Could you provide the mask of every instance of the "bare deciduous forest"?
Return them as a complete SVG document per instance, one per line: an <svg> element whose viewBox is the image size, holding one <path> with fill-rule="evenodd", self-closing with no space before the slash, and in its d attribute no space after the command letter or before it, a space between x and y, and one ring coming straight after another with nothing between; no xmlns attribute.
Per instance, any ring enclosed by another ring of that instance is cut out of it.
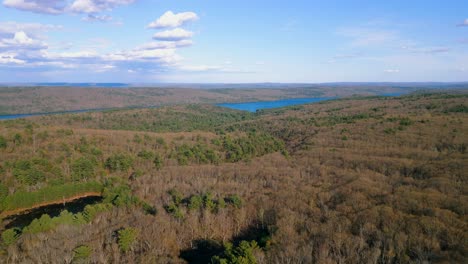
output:
<svg viewBox="0 0 468 264"><path fill-rule="evenodd" d="M248 113L204 104L170 106L154 109L136 109L46 116L0 122L0 208L2 216L0 258L1 263L411 263L466 263L468 257L467 194L468 160L468 97L466 90L411 94L399 97L352 97L317 103Z"/></svg>
<svg viewBox="0 0 468 264"><path fill-rule="evenodd" d="M272 85L250 84L248 85L240 85L235 89L228 89L223 85L200 85L200 87L193 85L181 86L172 86L156 88L134 87L130 88L74 87L50 87L46 86L28 87L1 87L0 92L0 114L19 114L67 111L90 109L136 108L143 107L158 107L167 105L197 103L212 103L258 101L265 101L285 98L350 96L356 94L376 95L380 93L405 93L417 90L421 88L406 84L392 85L385 84L379 85L358 85L354 84L344 85L316 85L310 84ZM457 84L450 84L447 88L457 88ZM426 84L425 88L434 88Z"/></svg>

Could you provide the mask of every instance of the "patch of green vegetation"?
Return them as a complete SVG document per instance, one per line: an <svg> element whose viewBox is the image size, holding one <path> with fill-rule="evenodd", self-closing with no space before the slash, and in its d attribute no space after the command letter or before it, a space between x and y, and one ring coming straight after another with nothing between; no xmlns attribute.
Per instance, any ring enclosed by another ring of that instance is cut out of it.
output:
<svg viewBox="0 0 468 264"><path fill-rule="evenodd" d="M236 194L228 196L224 199L227 203L231 204L235 207L237 208L241 208L243 204L243 202L241 198Z"/></svg>
<svg viewBox="0 0 468 264"><path fill-rule="evenodd" d="M449 113L468 113L468 106L467 106L463 104L460 104L449 108L444 111L444 112Z"/></svg>
<svg viewBox="0 0 468 264"><path fill-rule="evenodd" d="M180 165L187 165L191 161L198 164L206 164L210 163L212 164L216 164L220 161L220 157L215 151L204 144L197 143L196 145L192 146L185 144L176 147L174 155Z"/></svg>
<svg viewBox="0 0 468 264"><path fill-rule="evenodd" d="M7 146L7 140L5 139L6 138L0 135L0 149L5 149Z"/></svg>
<svg viewBox="0 0 468 264"><path fill-rule="evenodd" d="M206 210L214 213L218 212L223 209L228 205L231 205L235 208L241 208L243 203L241 198L237 195L233 195L222 198L215 198L211 192L208 192L200 194L195 194L188 197L183 197L181 193L173 189L168 192L171 197L172 201L165 206L166 212L178 219L183 219L186 211L191 211Z"/></svg>
<svg viewBox="0 0 468 264"><path fill-rule="evenodd" d="M61 178L62 174L61 170L47 159L43 158L35 157L35 158L24 160L19 160L14 163L12 172L16 179L23 184L31 186L38 184L38 183L46 181L46 179L52 179Z"/></svg>
<svg viewBox="0 0 468 264"><path fill-rule="evenodd" d="M129 227L128 228L124 228L120 230L117 232L118 236L118 243L119 247L123 252L127 252L131 250L139 234L139 230L135 228Z"/></svg>
<svg viewBox="0 0 468 264"><path fill-rule="evenodd" d="M146 150L144 150L140 151L137 155L139 157L146 160L150 160L150 159L154 158L155 154L154 152Z"/></svg>
<svg viewBox="0 0 468 264"><path fill-rule="evenodd" d="M2 232L1 236L3 244L6 246L8 246L14 244L20 236L21 234L21 230L17 228L11 228Z"/></svg>
<svg viewBox="0 0 468 264"><path fill-rule="evenodd" d="M361 114L349 115L332 115L325 118L323 118L323 122L320 124L323 126L333 126L339 124L350 124L354 123L359 120L363 120L371 118L376 118L381 117L376 115L367 113L359 113Z"/></svg>
<svg viewBox="0 0 468 264"><path fill-rule="evenodd" d="M76 181L88 180L93 178L95 177L98 163L96 159L96 158L92 157L81 157L71 163L71 175L73 180Z"/></svg>
<svg viewBox="0 0 468 264"><path fill-rule="evenodd" d="M254 254L255 250L259 250L258 244L254 241L242 241L238 246L234 246L230 243L226 243L224 246L224 252L218 256L214 256L212 259L212 263L217 264L256 264L257 262Z"/></svg>
<svg viewBox="0 0 468 264"><path fill-rule="evenodd" d="M114 154L107 158L106 162L105 163L105 167L111 171L128 171L133 165L133 157L127 154L119 153L115 154Z"/></svg>
<svg viewBox="0 0 468 264"><path fill-rule="evenodd" d="M95 205L87 205L84 211L76 214L71 213L66 210L62 211L59 216L55 217L51 217L47 214L43 214L40 218L35 219L27 226L23 228L22 233L29 233L34 234L47 231L52 229L59 225L65 224L66 225L79 225L84 224L90 222L94 218L97 213L109 210L112 206L108 204L97 204Z"/></svg>
<svg viewBox="0 0 468 264"><path fill-rule="evenodd" d="M103 192L103 202L112 204L119 207L122 206L127 206L137 204L140 202L138 198L132 195L131 189L128 185L124 184L116 183L117 182L108 181L105 185Z"/></svg>
<svg viewBox="0 0 468 264"><path fill-rule="evenodd" d="M384 131L385 135L386 134L392 135L396 133L396 130L392 128L386 128Z"/></svg>
<svg viewBox="0 0 468 264"><path fill-rule="evenodd" d="M401 117L399 124L401 126L409 126L413 124L413 122L410 118L406 117L402 118Z"/></svg>
<svg viewBox="0 0 468 264"><path fill-rule="evenodd" d="M93 251L91 247L86 245L82 245L77 247L73 250L73 261L76 262L84 261L88 260L91 255Z"/></svg>
<svg viewBox="0 0 468 264"><path fill-rule="evenodd" d="M60 185L51 186L45 187L39 190L34 192L18 191L12 194L7 196L3 201L0 206L0 210L5 211L32 207L37 204L45 203L65 199L84 193L91 192L101 192L103 189L103 185L99 183L95 182L85 182L83 183L71 183Z"/></svg>
<svg viewBox="0 0 468 264"><path fill-rule="evenodd" d="M153 162L157 170L161 169L164 164L162 156L160 154L156 154L154 159Z"/></svg>
<svg viewBox="0 0 468 264"><path fill-rule="evenodd" d="M98 124L100 129L105 129L143 131L162 132L201 131L215 131L216 128L241 121L251 120L255 118L255 114L242 111L228 110L224 108L214 106L198 105L187 105L187 106L176 108L167 108L126 111L120 111L112 113L103 112L105 121Z"/></svg>
<svg viewBox="0 0 468 264"><path fill-rule="evenodd" d="M244 160L249 160L253 158L280 151L283 155L288 156L288 153L282 141L264 133L260 133L250 132L247 137L242 137L233 139L229 136L225 136L223 139L223 146L225 150L225 157L226 161L231 162L236 162Z"/></svg>

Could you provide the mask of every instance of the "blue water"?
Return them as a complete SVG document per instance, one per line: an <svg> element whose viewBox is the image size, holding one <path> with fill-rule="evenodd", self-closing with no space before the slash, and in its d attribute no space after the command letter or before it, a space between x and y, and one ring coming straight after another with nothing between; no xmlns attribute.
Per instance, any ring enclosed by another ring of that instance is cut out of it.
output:
<svg viewBox="0 0 468 264"><path fill-rule="evenodd" d="M219 106L239 110L254 112L258 110L266 109L279 108L288 106L319 102L328 100L337 99L334 97L316 97L314 98L300 98L286 99L274 101L260 101L240 103L228 103L216 104ZM68 111L54 112L42 113L24 114L4 115L0 115L0 120L6 120L22 118L36 116L51 115L56 114L79 113L92 112L100 111L111 110L111 108L97 108L95 109L76 110ZM397 92L395 93L383 93L379 96L400 96L407 93L403 92ZM129 107L132 108L155 108L153 107Z"/></svg>
<svg viewBox="0 0 468 264"><path fill-rule="evenodd" d="M300 98L286 99L274 101L259 101L255 102L235 103L229 103L217 104L218 106L225 107L233 109L246 111L253 112L258 111L256 110L277 108L295 105L299 105L303 104L312 103L329 100L335 99L331 97L320 97L318 98Z"/></svg>

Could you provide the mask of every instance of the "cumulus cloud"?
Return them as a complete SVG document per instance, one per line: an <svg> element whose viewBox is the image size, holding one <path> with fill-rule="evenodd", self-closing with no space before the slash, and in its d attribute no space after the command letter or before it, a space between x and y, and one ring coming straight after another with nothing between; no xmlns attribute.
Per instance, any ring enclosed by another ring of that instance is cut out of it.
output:
<svg viewBox="0 0 468 264"><path fill-rule="evenodd" d="M29 37L25 32L21 31L20 32L16 32L13 38L11 39L1 39L0 42L0 50L9 49L13 50L24 49L36 50L45 48L46 44L38 40L35 40Z"/></svg>
<svg viewBox="0 0 468 264"><path fill-rule="evenodd" d="M116 67L116 64L122 65L127 64L132 64L132 65L140 63L161 64L167 65L174 64L180 61L181 57L176 52L175 48L156 47L156 48L148 46L144 48L140 46L133 49L110 52L105 54L101 54L93 50L88 50L64 52L51 52L47 51L43 52L42 60L53 61L58 61L68 63L74 63L78 65L113 65L112 69ZM111 69L108 66L107 69Z"/></svg>
<svg viewBox="0 0 468 264"><path fill-rule="evenodd" d="M158 29L163 28L172 28L179 27L188 22L194 21L198 20L198 17L196 13L192 12L184 12L175 14L171 11L167 11L160 17L156 20L150 23L147 27L150 28L154 28Z"/></svg>
<svg viewBox="0 0 468 264"><path fill-rule="evenodd" d="M37 13L52 14L60 14L68 12L77 13L99 13L99 12L111 10L117 6L131 4L137 0L75 0L71 1L65 0L4 0L3 5L10 8L13 8L24 11L28 11Z"/></svg>
<svg viewBox="0 0 468 264"><path fill-rule="evenodd" d="M61 28L60 26L39 24L40 23L28 23L6 22L0 22L0 49L1 65L9 65L18 66L27 65L32 66L39 62L44 62L43 54L48 48L48 44L44 41L45 37L45 32Z"/></svg>
<svg viewBox="0 0 468 264"><path fill-rule="evenodd" d="M170 41L177 41L190 38L193 36L193 32L185 30L181 28L176 28L176 29L161 31L163 32L158 32L154 34L153 39L157 40Z"/></svg>
<svg viewBox="0 0 468 264"><path fill-rule="evenodd" d="M180 60L180 56L176 54L176 49L158 49L144 50L134 49L132 50L124 51L112 53L106 55L102 57L105 61L144 61L151 60L159 62L168 63L174 63Z"/></svg>
<svg viewBox="0 0 468 264"><path fill-rule="evenodd" d="M462 27L468 27L468 19L465 19L464 21L457 25L457 26Z"/></svg>
<svg viewBox="0 0 468 264"><path fill-rule="evenodd" d="M62 0L4 0L3 5L10 8L13 8L24 11L28 11L38 13L55 14L59 14L63 12L65 7L65 2Z"/></svg>
<svg viewBox="0 0 468 264"><path fill-rule="evenodd" d="M99 12L111 10L116 7L122 5L127 5L132 3L136 0L75 0L69 7L68 9L72 12L81 13L97 13Z"/></svg>
<svg viewBox="0 0 468 264"><path fill-rule="evenodd" d="M30 37L25 32L17 32L12 38L0 39L0 67L6 65L9 67L28 67L38 69L49 69L54 68L71 69L76 70L80 68L99 73L114 70L122 70L131 69L137 67L144 69L151 69L163 71L171 68L175 69L178 64L182 61L182 57L176 53L178 48L191 45L191 41L187 40L164 42L151 42L136 47L132 49L101 53L93 49L83 50L74 50L63 52L54 51L49 49L46 44Z"/></svg>
<svg viewBox="0 0 468 264"><path fill-rule="evenodd" d="M121 71L127 73L146 71L162 72L171 70L188 71L219 71L223 68L212 66L188 66L183 69L178 67L184 59L176 52L181 48L193 45L192 37L194 33L178 27L155 33L154 40L128 49L109 51L107 44L104 53L99 45L90 46L83 45L79 46L75 45L69 46L65 49L58 45L50 45L46 43L48 31L62 29L60 26L32 23L0 22L0 67L20 67L18 68L49 71L55 68L68 71L81 69L97 73L111 71ZM120 4L128 4L135 0L63 0L71 4L70 8L65 7L63 12L85 13L83 20L104 22L111 21L111 17L98 13L98 11L108 10ZM44 1L22 0L26 2L33 2L43 10L52 7L47 4L57 4L61 1ZM185 14L181 19L178 15L178 22L160 22L173 25L183 24L194 19Z"/></svg>

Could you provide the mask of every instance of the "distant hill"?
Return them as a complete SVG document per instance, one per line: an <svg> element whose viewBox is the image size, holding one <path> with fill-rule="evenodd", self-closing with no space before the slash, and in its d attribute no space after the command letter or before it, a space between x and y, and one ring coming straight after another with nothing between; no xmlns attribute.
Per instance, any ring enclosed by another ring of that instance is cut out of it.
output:
<svg viewBox="0 0 468 264"><path fill-rule="evenodd" d="M360 83L296 84L263 83L249 84L160 84L156 87L133 87L137 84L113 83L43 83L36 86L6 86L0 88L0 114L21 114L107 108L144 107L156 107L167 105L194 103L214 103L256 101L265 101L290 98L319 97L344 97L356 95L383 95L404 94L420 90L445 89L461 89L468 88L468 83Z"/></svg>

